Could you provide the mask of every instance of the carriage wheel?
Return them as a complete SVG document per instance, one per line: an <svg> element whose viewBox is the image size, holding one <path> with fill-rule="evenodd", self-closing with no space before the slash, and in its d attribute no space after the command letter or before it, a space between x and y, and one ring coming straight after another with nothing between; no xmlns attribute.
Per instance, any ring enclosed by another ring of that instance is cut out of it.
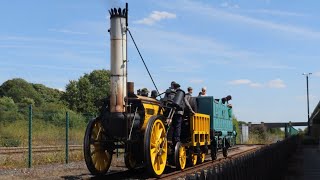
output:
<svg viewBox="0 0 320 180"><path fill-rule="evenodd" d="M144 140L145 158L146 165L149 172L152 176L159 177L163 173L166 166L167 156L167 147L166 130L164 125L161 119L161 116L152 116L149 120L149 121L146 128Z"/></svg>
<svg viewBox="0 0 320 180"><path fill-rule="evenodd" d="M93 175L104 175L108 170L111 164L112 158L112 148L110 147L105 147L102 142L106 140L106 137L100 120L96 119L92 119L88 124L86 130L84 138L84 144L83 146L85 162L88 169Z"/></svg>
<svg viewBox="0 0 320 180"><path fill-rule="evenodd" d="M201 153L198 157L198 163L200 164L204 162L205 160L205 153Z"/></svg>
<svg viewBox="0 0 320 180"><path fill-rule="evenodd" d="M226 158L228 155L228 149L229 148L225 147L221 150L223 151L223 156Z"/></svg>
<svg viewBox="0 0 320 180"><path fill-rule="evenodd" d="M131 152L126 152L124 157L125 161L125 163L126 167L130 170L134 169L136 167L137 163L133 153Z"/></svg>
<svg viewBox="0 0 320 180"><path fill-rule="evenodd" d="M185 168L186 164L186 158L187 160L186 152L186 148L179 142L178 142L175 147L175 164L177 169L182 170Z"/></svg>
<svg viewBox="0 0 320 180"><path fill-rule="evenodd" d="M214 139L211 143L211 155L212 161L213 161L217 159L217 144L215 140Z"/></svg>
<svg viewBox="0 0 320 180"><path fill-rule="evenodd" d="M194 154L192 153L189 160L191 165L191 166L195 166L197 163L197 158L198 160L197 154Z"/></svg>

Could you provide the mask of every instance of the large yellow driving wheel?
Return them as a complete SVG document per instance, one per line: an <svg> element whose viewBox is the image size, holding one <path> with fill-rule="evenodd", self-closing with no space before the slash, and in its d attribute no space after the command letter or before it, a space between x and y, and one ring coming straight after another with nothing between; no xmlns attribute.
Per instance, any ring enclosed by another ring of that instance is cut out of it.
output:
<svg viewBox="0 0 320 180"><path fill-rule="evenodd" d="M84 148L84 156L87 167L90 172L95 175L102 175L106 173L111 165L112 157L111 147L107 147L103 146L102 142L107 140L106 139L103 128L100 121L98 119L94 119L89 122L85 133L83 150Z"/></svg>
<svg viewBox="0 0 320 180"><path fill-rule="evenodd" d="M159 177L164 171L166 165L167 157L167 147L166 130L162 120L161 121L161 116L152 116L149 120L149 121L146 128L144 140L145 155L146 165L149 172L152 176Z"/></svg>
<svg viewBox="0 0 320 180"><path fill-rule="evenodd" d="M179 142L178 142L175 147L175 164L177 169L181 169L182 170L184 169L186 165L187 155L186 148Z"/></svg>

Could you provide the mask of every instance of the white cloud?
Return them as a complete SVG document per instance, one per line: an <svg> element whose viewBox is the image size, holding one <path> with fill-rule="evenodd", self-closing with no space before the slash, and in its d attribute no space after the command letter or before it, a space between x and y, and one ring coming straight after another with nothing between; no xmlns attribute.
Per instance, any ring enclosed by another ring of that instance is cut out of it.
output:
<svg viewBox="0 0 320 180"><path fill-rule="evenodd" d="M319 77L320 77L320 71L313 73L314 76Z"/></svg>
<svg viewBox="0 0 320 180"><path fill-rule="evenodd" d="M288 16L301 17L308 16L305 14L293 12L283 11L278 10L264 9L257 9L255 10L247 10L247 12L257 13L262 14L272 15L279 16Z"/></svg>
<svg viewBox="0 0 320 180"><path fill-rule="evenodd" d="M275 79L273 80L272 80L267 83L268 87L273 88L285 88L286 86L284 82L280 79Z"/></svg>
<svg viewBox="0 0 320 180"><path fill-rule="evenodd" d="M74 31L66 29L49 29L49 31L63 33L70 34L81 35L85 35L89 33L84 32Z"/></svg>
<svg viewBox="0 0 320 180"><path fill-rule="evenodd" d="M205 81L201 79L192 79L191 78L190 83L199 84L203 83Z"/></svg>
<svg viewBox="0 0 320 180"><path fill-rule="evenodd" d="M255 88L260 88L264 87L264 85L260 83L250 83L249 86Z"/></svg>
<svg viewBox="0 0 320 180"><path fill-rule="evenodd" d="M250 84L252 83L251 80L245 79L237 79L239 80L234 80L229 82L228 84L235 85Z"/></svg>
<svg viewBox="0 0 320 180"><path fill-rule="evenodd" d="M285 33L289 33L295 35L300 35L295 37L312 38L310 39L316 38L320 38L320 32L307 27L293 25L287 24L277 23L272 21L264 20L249 16L239 14L230 12L215 8L208 4L197 1L186 0L178 1L176 2L184 5L183 6L173 5L169 4L173 7L181 7L181 10L198 15L205 15L210 19L214 19L214 18L222 20L235 22L240 23L248 24L248 25L264 29L274 30Z"/></svg>
<svg viewBox="0 0 320 180"><path fill-rule="evenodd" d="M150 17L144 18L140 20L135 21L135 23L139 24L152 25L155 23L164 19L172 19L176 18L176 14L167 12L165 11L154 11L148 16Z"/></svg>
<svg viewBox="0 0 320 180"><path fill-rule="evenodd" d="M235 4L233 4L226 2L224 2L220 4L221 7L228 8L239 8L239 5Z"/></svg>
<svg viewBox="0 0 320 180"><path fill-rule="evenodd" d="M270 80L270 81L266 83L262 83L254 82L248 79L239 79L237 80L233 80L228 82L228 84L233 85L246 85L253 88L261 88L265 87L272 88L285 88L286 86L284 82L280 79L278 79Z"/></svg>

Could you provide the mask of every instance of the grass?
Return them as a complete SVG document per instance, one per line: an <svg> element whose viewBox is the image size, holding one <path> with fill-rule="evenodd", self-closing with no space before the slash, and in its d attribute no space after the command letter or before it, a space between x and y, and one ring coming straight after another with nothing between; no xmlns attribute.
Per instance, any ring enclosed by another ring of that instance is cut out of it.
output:
<svg viewBox="0 0 320 180"><path fill-rule="evenodd" d="M44 122L40 120L34 120L32 127L32 146L60 146L64 147L66 139L65 132L65 127L60 127ZM3 141L8 142L15 146L28 147L28 121L24 120L19 120L12 123L0 124L0 146L4 145ZM61 163L65 162L65 154L64 150L59 152L47 153L33 153L33 165L39 165L51 163ZM24 153L25 154L0 155L0 167L9 168L13 168L26 167L28 154ZM82 145L86 126L84 123L79 126L69 129L69 145ZM76 161L83 159L82 151L69 151L69 161ZM19 142L18 144L15 142Z"/></svg>
<svg viewBox="0 0 320 180"><path fill-rule="evenodd" d="M265 138L262 138L261 135L254 133L250 133L249 138L247 144L268 144L275 143L276 141L284 139L284 134L278 134L266 133L266 134Z"/></svg>

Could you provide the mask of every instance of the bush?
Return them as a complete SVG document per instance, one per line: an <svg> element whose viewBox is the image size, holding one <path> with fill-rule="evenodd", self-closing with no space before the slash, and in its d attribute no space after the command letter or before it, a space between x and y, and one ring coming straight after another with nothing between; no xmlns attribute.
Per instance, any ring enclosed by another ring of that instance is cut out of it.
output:
<svg viewBox="0 0 320 180"><path fill-rule="evenodd" d="M1 139L0 140L0 146L7 147L17 147L21 145L21 141L20 139L16 139L13 137L9 135L2 135Z"/></svg>

